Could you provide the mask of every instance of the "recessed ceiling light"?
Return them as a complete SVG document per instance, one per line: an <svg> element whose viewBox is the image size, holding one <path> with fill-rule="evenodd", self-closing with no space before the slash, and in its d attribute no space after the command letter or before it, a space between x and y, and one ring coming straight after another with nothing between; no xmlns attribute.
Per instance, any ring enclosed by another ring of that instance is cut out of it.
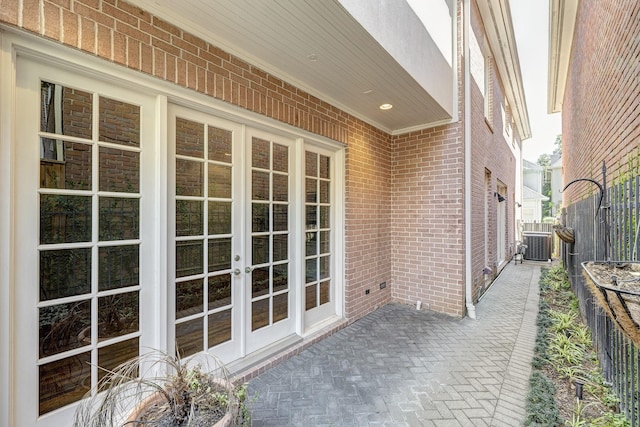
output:
<svg viewBox="0 0 640 427"><path fill-rule="evenodd" d="M388 110L394 107L392 106L394 105L387 103L380 105L379 109L380 108L382 110Z"/></svg>

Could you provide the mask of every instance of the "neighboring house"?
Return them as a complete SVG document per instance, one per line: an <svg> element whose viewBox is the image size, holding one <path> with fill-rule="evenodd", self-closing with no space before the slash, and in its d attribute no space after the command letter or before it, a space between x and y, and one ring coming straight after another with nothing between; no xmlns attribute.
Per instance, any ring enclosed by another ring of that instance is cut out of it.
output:
<svg viewBox="0 0 640 427"><path fill-rule="evenodd" d="M572 1L551 0L548 112L562 112L562 165L564 185L576 179L587 178L602 182L602 162L606 163L608 184L619 182L628 174L632 176L638 175L638 164L640 132L640 111L636 106L640 97L639 81L640 77L639 56L637 46L640 39L640 5L636 0ZM584 183L570 186L562 195L563 206L568 207L598 190L592 185Z"/></svg>
<svg viewBox="0 0 640 427"><path fill-rule="evenodd" d="M550 183L552 208L551 216L558 218L561 211L562 205L562 190L564 186L563 184L562 171L562 158L558 155L552 155L551 158L550 170L551 174L551 179Z"/></svg>
<svg viewBox="0 0 640 427"><path fill-rule="evenodd" d="M548 197L542 194L542 188L544 176L544 169L537 164L523 159L523 168L522 172L523 176L522 213L522 222L542 222L542 203L548 201Z"/></svg>
<svg viewBox="0 0 640 427"><path fill-rule="evenodd" d="M242 373L293 348L320 338L390 302L417 305L454 316L475 315L475 303L485 287L485 265L501 269L513 253L520 187L521 143L530 133L508 0L433 0L428 7L416 0L338 0L321 2L217 0L212 8L197 0L80 1L4 0L0 12L0 425L67 426L79 398L102 377L98 366L111 367L150 348L190 355L209 350Z"/></svg>
<svg viewBox="0 0 640 427"><path fill-rule="evenodd" d="M526 186L523 187L522 208L522 222L535 222L539 223L542 222L542 203L548 201L548 197Z"/></svg>

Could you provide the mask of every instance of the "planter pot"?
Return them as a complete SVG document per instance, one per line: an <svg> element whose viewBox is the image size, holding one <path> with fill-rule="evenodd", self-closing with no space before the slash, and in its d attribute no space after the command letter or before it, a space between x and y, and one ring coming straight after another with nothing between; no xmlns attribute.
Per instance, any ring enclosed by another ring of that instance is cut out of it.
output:
<svg viewBox="0 0 640 427"><path fill-rule="evenodd" d="M555 232L562 241L566 243L574 243L575 241L574 229L572 228L561 225L554 225L553 227Z"/></svg>
<svg viewBox="0 0 640 427"><path fill-rule="evenodd" d="M608 262L590 261L582 263L587 283L600 306L604 309L619 329L640 348L640 262Z"/></svg>
<svg viewBox="0 0 640 427"><path fill-rule="evenodd" d="M142 427L147 425L146 421L141 421L141 419L149 409L156 405L165 403L165 397L161 392L156 392L146 398L141 402L136 407L127 418L123 425L127 427ZM212 425L211 427L230 427L232 424L232 412L227 411L223 417Z"/></svg>

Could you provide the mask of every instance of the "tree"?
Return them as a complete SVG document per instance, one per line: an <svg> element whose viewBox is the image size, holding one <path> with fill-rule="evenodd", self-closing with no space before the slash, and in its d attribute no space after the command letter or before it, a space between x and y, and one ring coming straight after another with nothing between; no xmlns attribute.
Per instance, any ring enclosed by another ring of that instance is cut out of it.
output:
<svg viewBox="0 0 640 427"><path fill-rule="evenodd" d="M557 154L561 156L562 154L562 135L560 134L559 133L556 137L554 144L556 148L554 150L552 154Z"/></svg>
<svg viewBox="0 0 640 427"><path fill-rule="evenodd" d="M550 168L551 164L551 157L556 155L560 156L562 151L562 135L557 135L554 144L555 148L552 154L541 154L536 163L543 168L542 194L550 198L550 200L542 203L542 216L544 217L551 216L553 211L553 204L551 201L551 172Z"/></svg>

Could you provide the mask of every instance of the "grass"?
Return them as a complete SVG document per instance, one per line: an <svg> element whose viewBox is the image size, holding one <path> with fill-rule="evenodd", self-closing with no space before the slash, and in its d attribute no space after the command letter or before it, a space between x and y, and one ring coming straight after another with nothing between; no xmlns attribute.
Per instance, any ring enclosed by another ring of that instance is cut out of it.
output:
<svg viewBox="0 0 640 427"><path fill-rule="evenodd" d="M616 412L618 400L612 390L606 383L593 350L591 332L587 326L582 323L577 300L571 289L566 273L560 264L548 269L543 269L540 282L540 301L537 322L537 333L534 358L532 362L533 370L530 380L530 388L527 400L527 414L525 425L533 427L580 426L607 427L625 427L630 425L622 414ZM583 384L583 397L580 401L576 396L576 382Z"/></svg>

